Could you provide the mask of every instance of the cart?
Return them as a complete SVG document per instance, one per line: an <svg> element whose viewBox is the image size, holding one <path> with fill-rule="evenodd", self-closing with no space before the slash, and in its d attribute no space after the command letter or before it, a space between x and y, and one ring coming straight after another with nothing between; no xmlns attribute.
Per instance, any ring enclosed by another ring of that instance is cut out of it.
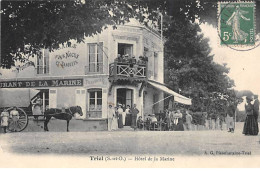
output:
<svg viewBox="0 0 260 171"><path fill-rule="evenodd" d="M33 117L37 119L40 116L44 116L44 114L40 115L34 115L32 109L31 99L36 96L39 92L40 91L35 91L33 92L29 90L20 90L19 93L16 91L11 91L9 90L1 91L0 106L0 113L5 109L10 113L15 107L19 114L19 116L12 118L10 116L9 121L8 127L7 129L12 132L20 132L24 130L27 126L29 121L28 117ZM4 98L7 97L9 98Z"/></svg>

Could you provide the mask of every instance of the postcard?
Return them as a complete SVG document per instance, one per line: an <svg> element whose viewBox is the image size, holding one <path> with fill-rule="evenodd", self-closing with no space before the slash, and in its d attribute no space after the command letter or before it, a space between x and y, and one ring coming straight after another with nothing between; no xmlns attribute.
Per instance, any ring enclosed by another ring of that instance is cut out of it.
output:
<svg viewBox="0 0 260 171"><path fill-rule="evenodd" d="M259 128L260 62L260 0L241 1L193 0L188 1L170 0L109 0L33 1L29 0L17 1L1 1L1 48L0 83L0 168L224 168L259 168L260 143Z"/></svg>

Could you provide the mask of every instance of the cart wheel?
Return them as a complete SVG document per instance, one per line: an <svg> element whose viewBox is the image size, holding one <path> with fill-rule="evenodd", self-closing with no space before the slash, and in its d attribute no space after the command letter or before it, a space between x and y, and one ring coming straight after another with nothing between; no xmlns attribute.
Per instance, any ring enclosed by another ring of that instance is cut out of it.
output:
<svg viewBox="0 0 260 171"><path fill-rule="evenodd" d="M26 113L23 109L17 107L17 110L19 114L19 117L14 117L9 119L8 130L12 132L20 132L22 131L27 127L28 123L28 117ZM7 109L9 113L10 113L13 108L13 107Z"/></svg>

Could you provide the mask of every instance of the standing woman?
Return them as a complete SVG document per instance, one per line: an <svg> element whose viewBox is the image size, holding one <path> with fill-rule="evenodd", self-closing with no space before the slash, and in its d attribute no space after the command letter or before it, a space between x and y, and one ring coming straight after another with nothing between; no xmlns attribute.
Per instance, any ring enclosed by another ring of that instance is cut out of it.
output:
<svg viewBox="0 0 260 171"><path fill-rule="evenodd" d="M112 130L112 126L113 118L115 114L115 112L112 105L110 103L108 111L108 131L111 131Z"/></svg>
<svg viewBox="0 0 260 171"><path fill-rule="evenodd" d="M126 108L125 104L122 104L122 107L123 111L122 116L123 126L127 125L126 124Z"/></svg>
<svg viewBox="0 0 260 171"><path fill-rule="evenodd" d="M245 111L247 116L246 117L245 124L244 122L243 134L248 135L257 135L259 131L258 124L258 122L256 120L254 115L253 114L253 105L251 103L252 100L251 97L246 97L247 103L245 106Z"/></svg>
<svg viewBox="0 0 260 171"><path fill-rule="evenodd" d="M131 126L131 121L132 117L130 111L130 105L127 105L127 107L125 111L126 115L125 120L125 126Z"/></svg>
<svg viewBox="0 0 260 171"><path fill-rule="evenodd" d="M177 119L178 120L175 131L184 131L183 120L182 116L183 118L183 114L179 111L181 110L177 110L177 114L176 112L175 116Z"/></svg>
<svg viewBox="0 0 260 171"><path fill-rule="evenodd" d="M112 121L111 130L117 130L118 128L118 119L117 112L117 108L116 106L114 110L112 109L111 109L113 116Z"/></svg>
<svg viewBox="0 0 260 171"><path fill-rule="evenodd" d="M123 128L123 111L122 106L123 105L119 104L118 111L118 128Z"/></svg>
<svg viewBox="0 0 260 171"><path fill-rule="evenodd" d="M8 109L3 109L5 110L1 113L0 117L1 115L1 127L3 127L4 131L5 134L6 132L6 130L8 126L9 114L7 110Z"/></svg>

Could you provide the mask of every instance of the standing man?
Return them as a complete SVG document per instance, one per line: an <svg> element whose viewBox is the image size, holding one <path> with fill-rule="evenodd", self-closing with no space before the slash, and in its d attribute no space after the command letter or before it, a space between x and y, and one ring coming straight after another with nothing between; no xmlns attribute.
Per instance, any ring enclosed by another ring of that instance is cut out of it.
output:
<svg viewBox="0 0 260 171"><path fill-rule="evenodd" d="M236 110L234 105L230 102L228 102L227 105L228 105L227 110L227 126L229 130L228 132L234 133L234 120L235 110Z"/></svg>
<svg viewBox="0 0 260 171"><path fill-rule="evenodd" d="M255 117L257 122L258 122L259 108L259 104L258 95L254 95L254 99L255 99L253 106L253 114Z"/></svg>
<svg viewBox="0 0 260 171"><path fill-rule="evenodd" d="M136 104L134 104L132 110L131 108L131 112L130 112L132 115L132 122L131 127L134 128L135 131L137 124L136 122L138 113L139 113L139 111L136 107Z"/></svg>

